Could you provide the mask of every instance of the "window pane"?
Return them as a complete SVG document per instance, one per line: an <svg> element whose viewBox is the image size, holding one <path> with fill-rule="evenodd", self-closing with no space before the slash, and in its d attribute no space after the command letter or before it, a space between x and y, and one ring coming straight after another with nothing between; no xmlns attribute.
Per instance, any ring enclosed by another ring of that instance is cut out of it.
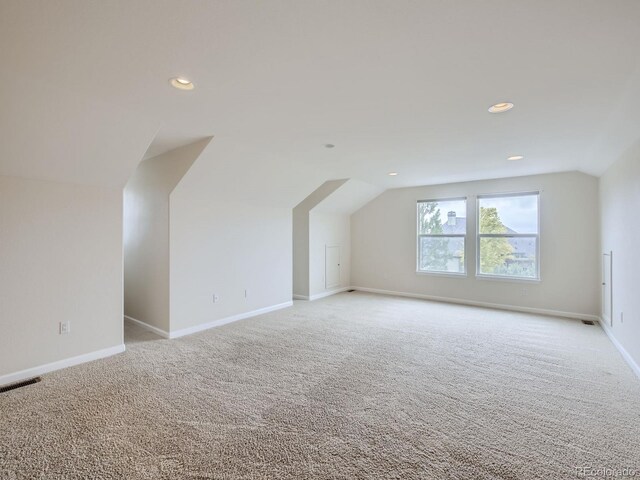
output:
<svg viewBox="0 0 640 480"><path fill-rule="evenodd" d="M463 199L459 200L452 200L421 202L418 203L418 234L442 234L446 235L457 234L466 234L466 200Z"/></svg>
<svg viewBox="0 0 640 480"><path fill-rule="evenodd" d="M419 261L418 265L420 271L437 272L464 273L464 237L444 237L419 237Z"/></svg>
<svg viewBox="0 0 640 480"><path fill-rule="evenodd" d="M480 238L480 273L483 274L530 278L538 278L536 257L537 253L537 241L536 237L521 237L517 238L491 237Z"/></svg>
<svg viewBox="0 0 640 480"><path fill-rule="evenodd" d="M511 233L530 234L538 234L538 194L530 194L528 195L485 198L479 198L480 216L480 228L479 230L481 234L507 234Z"/></svg>

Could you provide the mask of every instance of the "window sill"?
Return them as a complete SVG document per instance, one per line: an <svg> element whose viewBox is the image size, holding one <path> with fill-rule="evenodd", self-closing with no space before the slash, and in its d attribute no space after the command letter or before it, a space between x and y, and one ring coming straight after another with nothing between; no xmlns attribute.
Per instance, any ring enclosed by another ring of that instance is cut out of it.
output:
<svg viewBox="0 0 640 480"><path fill-rule="evenodd" d="M480 280L485 280L502 282L525 283L541 283L541 278L513 277L503 276L480 274L476 274L476 278Z"/></svg>
<svg viewBox="0 0 640 480"><path fill-rule="evenodd" d="M416 271L417 276L418 275L432 276L445 277L460 278L464 278L468 277L467 273L463 273L443 272L437 272L419 271L420 270Z"/></svg>

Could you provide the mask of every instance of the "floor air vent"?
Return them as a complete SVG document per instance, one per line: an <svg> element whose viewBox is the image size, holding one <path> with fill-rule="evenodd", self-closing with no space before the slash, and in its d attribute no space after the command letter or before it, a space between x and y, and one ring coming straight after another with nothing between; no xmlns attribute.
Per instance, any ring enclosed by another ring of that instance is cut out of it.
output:
<svg viewBox="0 0 640 480"><path fill-rule="evenodd" d="M29 385L37 383L41 381L41 377L36 377L31 379L15 383L0 387L0 393L4 393L9 391Z"/></svg>
<svg viewBox="0 0 640 480"><path fill-rule="evenodd" d="M582 320L582 323L586 325L594 325L594 322L589 320Z"/></svg>

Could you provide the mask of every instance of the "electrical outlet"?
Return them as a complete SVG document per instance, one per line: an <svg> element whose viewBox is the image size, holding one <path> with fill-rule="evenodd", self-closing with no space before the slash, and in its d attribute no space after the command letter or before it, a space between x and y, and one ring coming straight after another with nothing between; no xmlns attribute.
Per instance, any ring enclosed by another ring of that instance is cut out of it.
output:
<svg viewBox="0 0 640 480"><path fill-rule="evenodd" d="M620 322L623 323L624 321L624 314L622 311L620 314Z"/></svg>
<svg viewBox="0 0 640 480"><path fill-rule="evenodd" d="M213 303L217 303L219 300L219 296L217 294L213 294Z"/></svg>
<svg viewBox="0 0 640 480"><path fill-rule="evenodd" d="M528 295L528 289L526 288L522 288L522 289L521 293L523 297L529 296Z"/></svg>
<svg viewBox="0 0 640 480"><path fill-rule="evenodd" d="M60 322L59 325L59 334L69 334L70 332L70 321L65 321L67 322Z"/></svg>

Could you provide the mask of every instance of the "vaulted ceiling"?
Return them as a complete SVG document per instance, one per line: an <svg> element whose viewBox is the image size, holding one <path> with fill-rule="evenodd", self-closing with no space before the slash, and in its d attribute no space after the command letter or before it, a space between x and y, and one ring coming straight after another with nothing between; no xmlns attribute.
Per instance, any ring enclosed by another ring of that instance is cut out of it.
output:
<svg viewBox="0 0 640 480"><path fill-rule="evenodd" d="M232 196L250 196L272 204L294 206L328 178L352 178L382 188L571 170L598 175L640 136L640 3L636 0L533 0L525 2L509 0L312 0L238 0L216 1L184 0L37 1L3 0L0 4L0 65L3 79L0 89L0 174L121 187L150 146L148 157L213 134L214 138L198 163L202 179ZM167 80L181 74L197 84L190 93L173 89ZM488 114L487 107L499 101L512 101L516 108L502 115ZM507 155L524 154L524 161L508 162Z"/></svg>

